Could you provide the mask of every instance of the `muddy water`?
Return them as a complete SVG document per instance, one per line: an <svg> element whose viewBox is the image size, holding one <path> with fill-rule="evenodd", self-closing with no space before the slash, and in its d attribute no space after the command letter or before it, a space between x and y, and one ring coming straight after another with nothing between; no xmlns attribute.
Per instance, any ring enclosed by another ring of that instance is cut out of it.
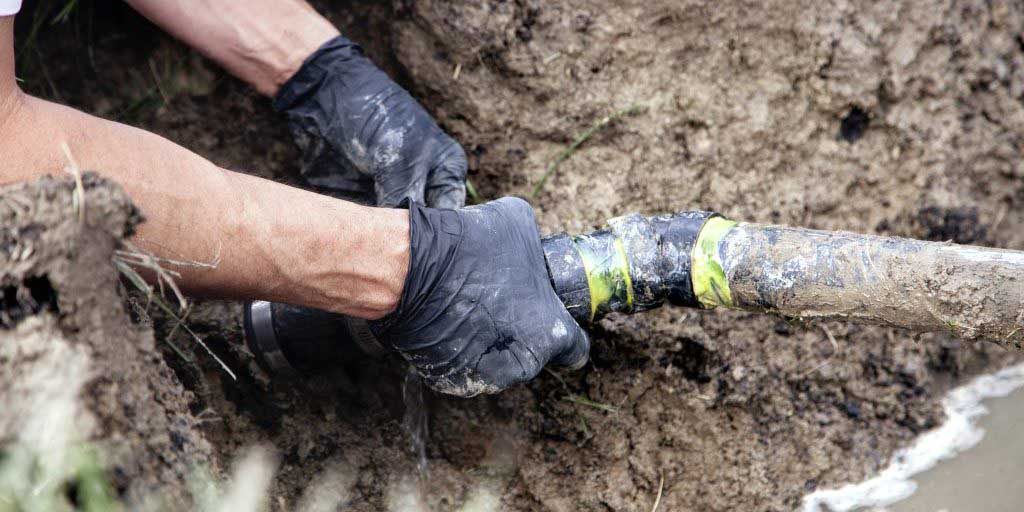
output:
<svg viewBox="0 0 1024 512"><path fill-rule="evenodd" d="M933 512L944 510L951 512L1007 512L1024 510L1024 488L1021 484L1021 477L1024 473L1024 434L1020 427L1024 422L1024 388L1019 388L1007 397L993 399L985 404L991 413L978 421L978 426L984 430L984 437L976 446L951 460L945 461L916 478L918 489L911 497L890 507L891 512Z"/></svg>
<svg viewBox="0 0 1024 512"><path fill-rule="evenodd" d="M919 437L910 445L897 453L888 467L872 479L835 489L815 492L805 498L803 512L862 511L913 512L965 511L992 512L1024 510L1024 486L1019 485L1019 477L1024 471L1024 438L1018 426L1024 421L1024 364L1019 364L979 378L950 392L942 401L947 418L943 424Z"/></svg>

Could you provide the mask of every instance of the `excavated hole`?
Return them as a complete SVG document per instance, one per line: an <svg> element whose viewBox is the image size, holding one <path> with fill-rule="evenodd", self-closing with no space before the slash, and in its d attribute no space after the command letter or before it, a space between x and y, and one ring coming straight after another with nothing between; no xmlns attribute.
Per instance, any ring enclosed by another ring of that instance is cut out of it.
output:
<svg viewBox="0 0 1024 512"><path fill-rule="evenodd" d="M660 363L664 366L670 362L674 367L678 368L686 379L702 384L711 382L711 369L719 363L718 358L710 351L697 341L683 337L681 350L665 355Z"/></svg>
<svg viewBox="0 0 1024 512"><path fill-rule="evenodd" d="M57 294L47 276L32 276L20 283L3 287L0 297L0 329L10 329L15 327L24 319L44 311L58 311L57 302Z"/></svg>

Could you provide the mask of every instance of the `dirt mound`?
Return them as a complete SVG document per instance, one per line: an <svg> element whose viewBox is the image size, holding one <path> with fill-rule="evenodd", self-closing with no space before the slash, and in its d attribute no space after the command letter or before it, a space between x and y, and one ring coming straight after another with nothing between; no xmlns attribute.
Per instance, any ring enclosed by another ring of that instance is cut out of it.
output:
<svg viewBox="0 0 1024 512"><path fill-rule="evenodd" d="M81 387L81 409L74 414L73 432L49 432L58 435L69 435L72 442L90 442L99 446L115 490L131 500L158 494L174 502L188 498L183 486L197 463L205 462L216 469L218 465L187 406L192 399L165 363L149 329L132 324L111 257L141 219L125 193L117 186L87 173L79 191L73 180L43 179L37 182L0 188L0 284L3 308L0 317L0 368L0 439L16 439L39 411L54 406L63 387ZM44 423L39 427L58 428Z"/></svg>
<svg viewBox="0 0 1024 512"><path fill-rule="evenodd" d="M409 86L468 150L471 179L484 197L530 193L552 160L581 132L621 109L640 104L642 110L600 130L553 174L535 202L545 231L591 229L611 215L709 208L738 219L1024 248L1024 179L1024 5L1008 1L936 1L614 2L609 0L421 2L335 4L319 7ZM792 510L805 492L863 477L884 465L894 448L943 419L936 399L953 383L1018 357L988 344L966 346L942 334L918 336L888 329L832 323L812 326L738 312L665 311L604 321L595 334L593 363L579 373L550 375L495 397L461 400L431 396L428 501L438 510L454 509L482 486L501 496L507 510L649 510L664 477L661 510ZM386 362L364 364L306 381L286 382L263 374L242 344L239 304L205 303L191 317L194 326L240 376L236 383L200 354L198 368L165 356L194 396L193 412L211 409L219 419L201 425L222 460L247 442L270 441L284 457L273 503L292 505L316 474L341 466L355 475L345 480L352 510L386 509L412 466L401 429L400 373ZM46 73L22 73L29 90L159 132L227 166L297 184L297 158L280 121L258 97L117 6L112 16L77 14L119 36L68 43L85 31L58 25L39 32ZM156 63L157 79L138 73ZM68 59L88 48L88 58ZM159 338L171 330L158 324Z"/></svg>

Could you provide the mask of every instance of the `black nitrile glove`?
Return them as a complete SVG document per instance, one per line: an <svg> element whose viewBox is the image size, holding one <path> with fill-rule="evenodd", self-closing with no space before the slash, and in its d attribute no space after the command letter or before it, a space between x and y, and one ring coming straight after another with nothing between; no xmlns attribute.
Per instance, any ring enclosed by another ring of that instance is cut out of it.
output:
<svg viewBox="0 0 1024 512"><path fill-rule="evenodd" d="M432 388L443 393L467 397L482 393L493 393L535 377L548 362L578 368L588 360L589 339L562 304L551 286L533 211L524 200L505 197L485 204L456 210L439 210L410 204L410 267L397 311L370 325L380 341L401 353L414 366Z"/></svg>
<svg viewBox="0 0 1024 512"><path fill-rule="evenodd" d="M460 145L441 130L429 114L402 88L364 56L360 47L341 36L328 42L307 58L300 70L283 85L275 97L274 107L285 114L296 141L303 153L302 174L311 185L356 201L381 206L395 207L405 199L440 208L458 208L465 202L466 155Z"/></svg>

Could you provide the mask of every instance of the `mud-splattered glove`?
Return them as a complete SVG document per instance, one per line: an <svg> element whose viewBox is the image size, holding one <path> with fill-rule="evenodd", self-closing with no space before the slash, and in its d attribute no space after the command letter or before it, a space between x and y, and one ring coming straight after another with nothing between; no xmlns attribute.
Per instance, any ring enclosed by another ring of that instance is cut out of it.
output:
<svg viewBox="0 0 1024 512"><path fill-rule="evenodd" d="M455 208L464 204L467 161L462 147L441 130L432 118L416 100L365 57L360 47L340 36L328 42L307 58L300 70L281 87L274 100L275 109L285 114L294 137L303 153L302 174L310 184L325 191L367 204L395 207L406 198L438 208Z"/></svg>
<svg viewBox="0 0 1024 512"><path fill-rule="evenodd" d="M409 360L433 389L460 397L496 392L534 377L548 362L578 368L588 360L589 338L565 309L550 283L533 211L523 199L504 198L478 206L454 210L438 210L410 204L410 265L397 311L370 325L379 339Z"/></svg>

